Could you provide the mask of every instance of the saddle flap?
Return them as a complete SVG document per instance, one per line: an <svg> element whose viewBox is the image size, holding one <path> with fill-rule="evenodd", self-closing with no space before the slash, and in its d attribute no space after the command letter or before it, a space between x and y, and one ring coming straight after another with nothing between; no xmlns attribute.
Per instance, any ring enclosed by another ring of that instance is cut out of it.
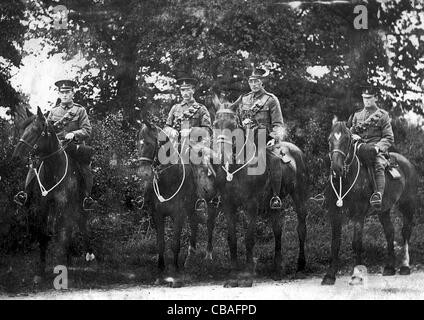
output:
<svg viewBox="0 0 424 320"><path fill-rule="evenodd" d="M271 153L277 157L281 159L284 164L289 165L295 170L296 170L296 163L295 159L291 154L289 146L287 145L283 142L279 143L277 143L272 146L269 148L267 148L267 151Z"/></svg>

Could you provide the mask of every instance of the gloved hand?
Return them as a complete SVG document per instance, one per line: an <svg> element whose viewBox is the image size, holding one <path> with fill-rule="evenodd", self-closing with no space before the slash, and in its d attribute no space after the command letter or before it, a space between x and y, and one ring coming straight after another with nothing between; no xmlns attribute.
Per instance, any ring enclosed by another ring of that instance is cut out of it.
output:
<svg viewBox="0 0 424 320"><path fill-rule="evenodd" d="M163 131L164 131L167 136L171 139L176 139L174 138L178 137L178 131L171 127L167 126L168 127L165 127Z"/></svg>
<svg viewBox="0 0 424 320"><path fill-rule="evenodd" d="M375 146L369 144L365 144L365 143L361 145L358 151L358 155L361 160L368 161L374 161L378 153L378 152Z"/></svg>
<svg viewBox="0 0 424 320"><path fill-rule="evenodd" d="M360 136L356 134L352 134L352 138L354 142L355 141L361 140L361 137Z"/></svg>
<svg viewBox="0 0 424 320"><path fill-rule="evenodd" d="M73 140L75 136L76 135L72 132L70 132L65 135L65 140Z"/></svg>
<svg viewBox="0 0 424 320"><path fill-rule="evenodd" d="M181 132L181 136L189 136L191 131L191 129L182 129ZM177 133L178 135L178 132Z"/></svg>

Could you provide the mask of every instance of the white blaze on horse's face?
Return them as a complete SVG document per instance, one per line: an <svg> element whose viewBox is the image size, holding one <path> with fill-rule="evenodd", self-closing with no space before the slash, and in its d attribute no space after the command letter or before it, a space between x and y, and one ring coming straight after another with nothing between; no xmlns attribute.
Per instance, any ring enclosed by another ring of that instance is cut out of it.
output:
<svg viewBox="0 0 424 320"><path fill-rule="evenodd" d="M339 141L341 137L341 133L340 132L336 132L334 135L335 139L338 141Z"/></svg>

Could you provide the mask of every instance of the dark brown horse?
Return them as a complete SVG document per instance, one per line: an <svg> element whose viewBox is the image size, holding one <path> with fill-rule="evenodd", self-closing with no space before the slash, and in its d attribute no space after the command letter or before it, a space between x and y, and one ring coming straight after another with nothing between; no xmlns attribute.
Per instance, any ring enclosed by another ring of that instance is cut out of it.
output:
<svg viewBox="0 0 424 320"><path fill-rule="evenodd" d="M322 281L322 285L334 285L338 268L340 244L341 244L342 212L343 207L347 209L349 218L354 221L354 234L352 246L355 255L356 265L362 265L362 237L365 217L370 208L369 199L373 189L366 169L357 156L357 144L353 142L352 134L344 122L334 121L329 138L329 145L331 161L331 178L330 182L334 187L327 188L326 196L330 221L332 230L331 259L331 264ZM399 209L403 216L403 226L402 230L403 244L403 257L400 275L410 275L409 256L409 242L412 230L413 218L416 208L418 177L414 166L404 157L397 153L391 153L399 165L400 179L393 180L386 172L386 185L382 209L377 213L383 228L387 242L388 258L383 272L384 276L395 275L394 228L390 216L391 209L395 204L399 204Z"/></svg>
<svg viewBox="0 0 424 320"><path fill-rule="evenodd" d="M203 175L204 171L201 166L197 166L182 160L181 152L171 143L163 144L158 135L164 134L163 130L155 125L145 121L139 133L138 140L138 147L139 163L137 175L142 181L142 194L137 202L149 202L152 206L152 213L157 233L158 261L158 267L161 272L165 270L165 261L164 257L165 247L165 220L167 216L171 217L173 224L173 238L172 242L173 260L173 266L177 272L179 268L179 256L181 240L181 233L187 217L188 218L191 232L188 255L195 253L198 226L199 220L195 211L195 205L198 198L198 191L196 187L200 182L203 187L204 193L200 195L209 201L215 196L213 186ZM212 230L215 222L216 208L210 207L208 211L208 229ZM169 146L168 151L175 156L174 160L167 164L163 163L160 158L164 155L165 145ZM212 258L212 232L209 232L209 238L207 252L207 257Z"/></svg>
<svg viewBox="0 0 424 320"><path fill-rule="evenodd" d="M87 214L83 212L82 205L83 194L80 185L81 181L75 161L69 156L59 141L52 124L48 122L38 107L37 115L30 115L22 124L23 133L13 153L13 158L25 159L30 153L36 172L32 185L31 207L34 211L35 222L34 227L35 236L38 241L40 250L40 262L39 271L41 276L45 271L47 247L52 234L56 235L58 244L58 254L57 258L59 263L68 266L71 262L70 244L73 236L78 230L85 235L84 244L88 249Z"/></svg>
<svg viewBox="0 0 424 320"><path fill-rule="evenodd" d="M281 238L282 234L282 210L271 210L268 205L271 195L269 183L271 172L265 168L264 173L252 174L248 170L252 167L249 163L251 157L246 154L244 163L230 162L241 152L232 148L233 144L231 135L236 129L241 130L240 123L235 107L229 103L215 98L214 102L216 109L214 128L220 130L222 134L214 139L218 146L218 152L221 156L222 163L216 166L217 177L216 182L218 190L222 196L223 209L226 217L228 228L228 241L230 252L232 269L238 269L237 254L237 242L236 233L237 211L240 207L245 209L248 220L248 226L245 239L246 251L246 270L249 274L254 268L253 250L255 242L255 235L258 215L265 207L266 215L270 219L274 235L275 246L274 263L275 270L279 275L282 270ZM296 271L301 272L305 267L305 254L304 250L306 235L306 217L307 213L305 207L307 189L306 182L306 171L303 152L292 143L284 143L294 159L295 165L280 165L283 172L283 178L280 197L291 196L294 202L298 220L299 253ZM266 148L260 149L256 142L255 143L259 161L255 166L261 162L265 164ZM230 165L224 165L228 161ZM226 148L225 144L231 146Z"/></svg>

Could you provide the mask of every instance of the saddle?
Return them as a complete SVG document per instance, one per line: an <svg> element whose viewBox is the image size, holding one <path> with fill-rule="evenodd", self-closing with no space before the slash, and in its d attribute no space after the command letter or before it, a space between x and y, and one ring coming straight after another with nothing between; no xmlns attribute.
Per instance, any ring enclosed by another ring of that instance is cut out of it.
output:
<svg viewBox="0 0 424 320"><path fill-rule="evenodd" d="M383 154L383 155L387 161L387 164L385 168L385 172L387 172L390 178L394 180L398 179L402 176L401 175L398 169L399 165L396 158L392 153L387 152ZM374 177L373 178L374 173L373 164L373 159L370 159L367 154L361 152L361 149L359 149L357 154L360 161L367 169L369 173L371 181L373 181Z"/></svg>
<svg viewBox="0 0 424 320"><path fill-rule="evenodd" d="M267 146L267 153L271 154L279 158L283 163L285 165L291 166L295 171L296 169L296 162L290 151L290 148L287 142L278 142L271 146Z"/></svg>
<svg viewBox="0 0 424 320"><path fill-rule="evenodd" d="M73 142L71 142L65 149L71 157L79 163L82 164L89 164L91 161L94 154L94 149L93 147L82 144L77 144Z"/></svg>

